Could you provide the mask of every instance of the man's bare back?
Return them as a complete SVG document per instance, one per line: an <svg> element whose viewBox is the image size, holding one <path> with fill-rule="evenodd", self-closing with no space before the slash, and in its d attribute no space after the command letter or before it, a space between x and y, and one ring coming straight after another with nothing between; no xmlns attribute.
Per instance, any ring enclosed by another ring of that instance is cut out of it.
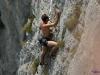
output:
<svg viewBox="0 0 100 75"><path fill-rule="evenodd" d="M42 22L41 21L40 25L42 33L44 37L48 37L51 33L51 31L50 27L46 27L46 24ZM51 22L47 22L47 24L49 23Z"/></svg>

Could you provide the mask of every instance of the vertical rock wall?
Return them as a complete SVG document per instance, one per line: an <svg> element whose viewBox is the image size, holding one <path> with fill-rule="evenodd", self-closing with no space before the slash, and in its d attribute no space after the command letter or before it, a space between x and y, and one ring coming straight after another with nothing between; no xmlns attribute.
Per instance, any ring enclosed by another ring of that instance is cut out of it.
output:
<svg viewBox="0 0 100 75"><path fill-rule="evenodd" d="M18 67L18 55L20 51L21 47L21 43L20 42L22 38L22 32L21 34L22 25L26 20L26 19L30 13L31 1L32 0L0 0L0 10L1 14L0 21L0 75L15 75Z"/></svg>
<svg viewBox="0 0 100 75"><path fill-rule="evenodd" d="M25 75L23 74L32 75L94 75L95 73L99 75L100 70L99 63L99 42L100 38L99 37L100 19L100 4L99 0L53 0L47 1L49 0L42 0L44 1L37 0L39 1L35 3L39 4L34 6L39 6L38 7L39 10L36 10L37 7L35 7L34 8L34 12L38 11L38 16L36 13L37 20L35 20L34 26L37 26L33 28L40 27L39 26L39 23L41 15L44 13L50 14L48 15L51 16L54 11L53 8L54 5L57 5L62 11L59 24L58 24L57 28L57 32L54 33L55 35L56 40L62 41L63 44L60 46L59 51L56 58L54 59L46 59L48 63L49 60L49 64L48 66L44 66L36 65L36 63L34 59L36 57L40 56L40 51L38 46L36 45L38 44L36 40L35 42L37 36L38 30L38 28L37 28L35 32L37 34L33 37L33 41L26 44L25 48L22 49L20 53L20 61L21 65L19 66L18 75ZM48 4L48 3L52 3L52 6ZM51 7L51 13L49 13L50 9ZM33 60L32 58L33 55ZM33 63L35 62L35 64ZM51 1L53 2L50 2Z"/></svg>
<svg viewBox="0 0 100 75"><path fill-rule="evenodd" d="M100 56L100 34L99 36L100 30L100 5L99 0L90 0L86 9L85 11L84 26L85 24L84 31L84 32L80 42L80 44L74 58L73 59L70 64L69 67L68 75L99 75L100 73L100 58L99 60Z"/></svg>
<svg viewBox="0 0 100 75"><path fill-rule="evenodd" d="M31 0L0 0L0 10L1 14L0 21L0 75L15 75L17 70L18 70L18 75L93 75L98 73L100 69L99 62L99 43L100 37L99 39L100 27L100 1L98 0L32 0L32 4L33 8L32 7L33 12L36 17L36 18L33 23L33 30L34 34L33 39L31 42L26 43L24 47L21 50L20 42L22 38L22 35L21 30L22 26L26 20L26 19L30 13L31 4ZM40 66L38 63L40 62L34 58L36 58L40 57L40 47L39 47L37 39L38 35L40 18L43 13L46 13L53 18L54 12L53 8L56 4L61 10L62 11L59 23L56 28L57 32L55 31L54 33L56 42L57 41L61 41L61 45L59 49L58 53L55 59L50 58L46 59L46 61L49 65Z"/></svg>

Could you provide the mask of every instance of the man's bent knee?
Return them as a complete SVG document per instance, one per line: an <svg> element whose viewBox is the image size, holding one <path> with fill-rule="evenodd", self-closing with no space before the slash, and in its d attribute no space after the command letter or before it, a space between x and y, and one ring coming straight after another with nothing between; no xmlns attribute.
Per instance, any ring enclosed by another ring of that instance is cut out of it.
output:
<svg viewBox="0 0 100 75"><path fill-rule="evenodd" d="M57 46L57 42L52 41L48 41L48 45L51 46Z"/></svg>

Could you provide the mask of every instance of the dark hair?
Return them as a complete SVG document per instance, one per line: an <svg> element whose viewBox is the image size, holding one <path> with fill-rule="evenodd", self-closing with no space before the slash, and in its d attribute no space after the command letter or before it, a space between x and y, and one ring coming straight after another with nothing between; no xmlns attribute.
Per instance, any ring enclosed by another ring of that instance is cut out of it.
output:
<svg viewBox="0 0 100 75"><path fill-rule="evenodd" d="M45 21L49 21L49 19L48 15L44 14L43 14L41 18L43 22L44 21L45 23Z"/></svg>

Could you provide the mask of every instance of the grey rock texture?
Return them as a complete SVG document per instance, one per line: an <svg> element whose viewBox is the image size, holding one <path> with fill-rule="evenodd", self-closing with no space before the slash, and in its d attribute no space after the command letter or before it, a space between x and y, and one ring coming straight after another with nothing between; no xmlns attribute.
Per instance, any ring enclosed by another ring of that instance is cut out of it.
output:
<svg viewBox="0 0 100 75"><path fill-rule="evenodd" d="M0 25L0 69L0 75L49 75L95 75L95 74L99 75L100 69L100 59L99 61L100 53L100 45L100 34L99 36L100 30L100 0L31 0L0 0L0 10L1 14ZM61 15L60 20L54 32L55 37L54 35L55 40L60 42L61 43L56 57L54 58L50 58L47 53L45 60L45 61L49 65L40 66L39 64L39 60L41 51L40 50L40 46L38 42L39 23L41 19L41 15L44 13L48 14L50 17L50 19L53 19L55 14L54 13L54 7L56 4L61 11ZM21 39L22 41L22 35L21 30L22 26L26 20L26 19L30 13L31 9L31 4L32 2L32 7L33 13L36 17L33 22L33 31L34 35L32 41L27 41L27 42L23 47L21 50L20 43Z"/></svg>
<svg viewBox="0 0 100 75"><path fill-rule="evenodd" d="M98 0L53 0L47 1L49 0L42 0L44 1L37 0L39 1L34 4L33 5L33 11L36 16L36 21L35 19L34 24L33 31L36 27L37 28L34 32L36 33L33 38L32 42L28 42L25 47L21 50L20 55L20 65L18 71L18 75L25 75L23 74L30 75L92 75L96 74L99 75L100 69L99 63L100 65L99 56L99 42L100 38L99 34L100 28L100 1ZM50 65L39 66L41 65L35 66L34 67L35 58L39 57L40 51L38 46L37 48L37 43L36 39L38 32L39 23L41 15L44 13L50 14L48 15L52 17L53 17L54 13L53 6L56 5L62 10L62 11L59 24L58 25L56 29L57 29L57 32L53 33L55 34L55 39L58 40L62 41L64 42L64 46L62 45L59 49L58 53L55 59L52 59L46 58L46 62ZM37 16L36 11L38 11L38 15ZM53 4L48 4L48 3L52 3ZM38 8L38 10L36 9L34 8ZM34 3L35 0L33 0Z"/></svg>
<svg viewBox="0 0 100 75"><path fill-rule="evenodd" d="M21 47L21 43L20 42L22 39L22 35L21 30L22 26L26 20L26 19L30 13L31 4L31 0L0 0L0 10L1 14L0 21L0 75L15 75L18 67L18 55L20 51Z"/></svg>
<svg viewBox="0 0 100 75"><path fill-rule="evenodd" d="M83 1L79 0L73 1L75 0L46 0L42 1L38 0L37 1L33 0L33 12L35 16L36 14L36 18L33 23L33 32L35 33L31 42L27 42L25 46L22 49L20 53L20 59L19 63L20 63L18 71L18 75L25 75L23 74L30 75L62 75L67 74L69 65L74 56L75 52L76 54L77 48L78 46L80 41L83 30L84 16L84 12L83 12L87 4L85 6L86 1L85 0L83 4ZM54 36L56 41L60 41L63 43L60 46L57 56L55 59L51 58L47 56L45 62L47 62L48 65L40 66L41 65L33 66L37 63L34 64L35 60L39 58L41 53L38 43L37 39L38 39L39 24L41 17L42 14L44 13L48 14L51 18L51 19L53 18L55 14L54 13L54 7L56 4L61 11L62 11L59 23L54 31ZM83 7L84 9L81 8ZM30 68L28 67L31 66ZM34 3L35 1L35 5ZM51 9L51 13L50 11ZM53 4L50 4L51 3Z"/></svg>
<svg viewBox="0 0 100 75"><path fill-rule="evenodd" d="M84 21L85 25L84 29L84 33L81 39L81 41L77 51L74 57L69 66L70 66L69 68L68 75L99 75L100 73L100 59L99 61L100 53L100 49L99 51L100 47L99 45L100 43L100 34L99 36L100 30L100 3L99 5L98 0L90 0L90 1L86 9L86 11Z"/></svg>

